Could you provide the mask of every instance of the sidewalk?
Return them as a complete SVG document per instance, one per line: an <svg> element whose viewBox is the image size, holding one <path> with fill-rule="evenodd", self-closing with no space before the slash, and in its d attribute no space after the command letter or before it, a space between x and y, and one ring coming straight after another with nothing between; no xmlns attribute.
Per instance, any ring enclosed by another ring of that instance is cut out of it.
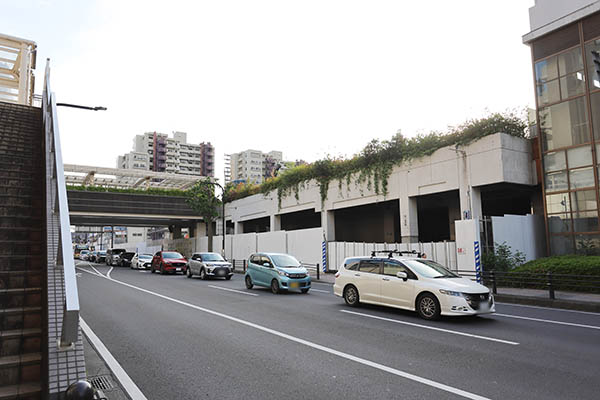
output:
<svg viewBox="0 0 600 400"><path fill-rule="evenodd" d="M129 398L121 387L118 381L111 372L106 364L89 341L87 337L83 333L83 343L86 365L87 380L91 383L94 388L102 390L106 399L111 400L129 400Z"/></svg>
<svg viewBox="0 0 600 400"><path fill-rule="evenodd" d="M550 299L548 290L511 288L497 287L497 295L494 295L496 301L501 302L559 308L600 313L600 294L555 291L555 299Z"/></svg>

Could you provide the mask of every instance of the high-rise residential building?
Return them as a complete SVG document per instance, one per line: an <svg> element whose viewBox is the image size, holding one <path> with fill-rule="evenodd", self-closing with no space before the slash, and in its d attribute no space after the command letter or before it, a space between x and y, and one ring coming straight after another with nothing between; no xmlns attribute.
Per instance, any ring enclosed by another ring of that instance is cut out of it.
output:
<svg viewBox="0 0 600 400"><path fill-rule="evenodd" d="M268 178L275 175L277 171L283 163L283 159L282 152L278 151L272 151L268 153L263 153L257 150L247 150L242 152L226 155L225 160L225 183L234 182L239 182L259 184L263 182Z"/></svg>
<svg viewBox="0 0 600 400"><path fill-rule="evenodd" d="M550 254L596 253L600 251L599 198L600 152L600 0L536 0L535 5L529 10L531 31L523 37L523 41L531 47L537 108L536 118L540 144L537 148L538 156L542 161L542 183L547 241Z"/></svg>
<svg viewBox="0 0 600 400"><path fill-rule="evenodd" d="M117 158L117 168L150 170L158 172L162 172L214 177L214 147L209 143L192 144L187 142L187 133L175 131L170 138L167 134L152 132L147 132L142 135L135 135L133 151Z"/></svg>

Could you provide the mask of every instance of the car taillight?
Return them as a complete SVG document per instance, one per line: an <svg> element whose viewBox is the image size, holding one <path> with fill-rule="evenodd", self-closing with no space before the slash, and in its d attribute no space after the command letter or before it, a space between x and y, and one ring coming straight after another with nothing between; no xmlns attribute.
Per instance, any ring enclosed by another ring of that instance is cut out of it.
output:
<svg viewBox="0 0 600 400"><path fill-rule="evenodd" d="M336 279L337 278L340 276L340 272L339 271L334 275Z"/></svg>

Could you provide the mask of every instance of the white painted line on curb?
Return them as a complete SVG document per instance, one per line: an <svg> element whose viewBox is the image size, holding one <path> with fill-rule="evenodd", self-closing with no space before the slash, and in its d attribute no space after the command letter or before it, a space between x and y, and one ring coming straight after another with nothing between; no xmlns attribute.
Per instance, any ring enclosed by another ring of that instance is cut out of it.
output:
<svg viewBox="0 0 600 400"><path fill-rule="evenodd" d="M311 291L314 291L324 293L333 294L333 292L332 291L328 291L317 289L311 288Z"/></svg>
<svg viewBox="0 0 600 400"><path fill-rule="evenodd" d="M182 305L219 317L283 338L330 354L374 368L410 380L473 400L489 400L491 399L456 388L393 368L324 346L269 328L244 320L215 311L198 306L139 287L101 275L100 277L115 283ZM92 272L86 271L85 272L92 274Z"/></svg>
<svg viewBox="0 0 600 400"><path fill-rule="evenodd" d="M120 383L125 391L132 400L148 400L145 396L125 371L99 338L95 334L90 328L80 316L80 325L83 332L106 363L111 371Z"/></svg>
<svg viewBox="0 0 600 400"><path fill-rule="evenodd" d="M381 317L373 315L345 310L339 310L345 313L367 317L396 323L421 328L433 330L452 334L476 338L479 339L497 342L512 345L519 345L518 342L509 341L490 337L483 336L451 330L429 326L393 319Z"/></svg>
<svg viewBox="0 0 600 400"><path fill-rule="evenodd" d="M258 294L245 292L243 291L236 290L218 286L210 285L206 285L209 287L226 291L234 292L246 295L255 296L259 296Z"/></svg>
<svg viewBox="0 0 600 400"><path fill-rule="evenodd" d="M578 313L592 315L600 316L600 313L596 312L590 312L586 311L574 310L555 308L539 306L525 305L521 304L509 303L500 302L496 302L496 304L498 304L510 306L530 308L538 309L550 311L556 311L574 313Z"/></svg>
<svg viewBox="0 0 600 400"><path fill-rule="evenodd" d="M112 265L111 267L107 273L107 277L110 278L111 278L111 275L110 275L114 268Z"/></svg>
<svg viewBox="0 0 600 400"><path fill-rule="evenodd" d="M511 318L519 319L528 320L539 322L550 323L569 326L592 329L600 330L600 326L587 325L574 323L550 320L536 318L519 316L495 313L493 316L497 316Z"/></svg>

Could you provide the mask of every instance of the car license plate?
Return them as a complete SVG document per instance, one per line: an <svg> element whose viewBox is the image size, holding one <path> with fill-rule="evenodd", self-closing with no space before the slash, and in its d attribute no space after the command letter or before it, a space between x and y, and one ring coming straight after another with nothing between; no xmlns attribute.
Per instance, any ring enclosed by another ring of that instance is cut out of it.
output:
<svg viewBox="0 0 600 400"><path fill-rule="evenodd" d="M181 268L176 268L177 273L178 272L181 271Z"/></svg>
<svg viewBox="0 0 600 400"><path fill-rule="evenodd" d="M225 271L223 270L219 270L218 273L218 275L224 275L225 273Z"/></svg>
<svg viewBox="0 0 600 400"><path fill-rule="evenodd" d="M298 288L300 287L300 283L298 282L291 282L290 284L290 288Z"/></svg>

